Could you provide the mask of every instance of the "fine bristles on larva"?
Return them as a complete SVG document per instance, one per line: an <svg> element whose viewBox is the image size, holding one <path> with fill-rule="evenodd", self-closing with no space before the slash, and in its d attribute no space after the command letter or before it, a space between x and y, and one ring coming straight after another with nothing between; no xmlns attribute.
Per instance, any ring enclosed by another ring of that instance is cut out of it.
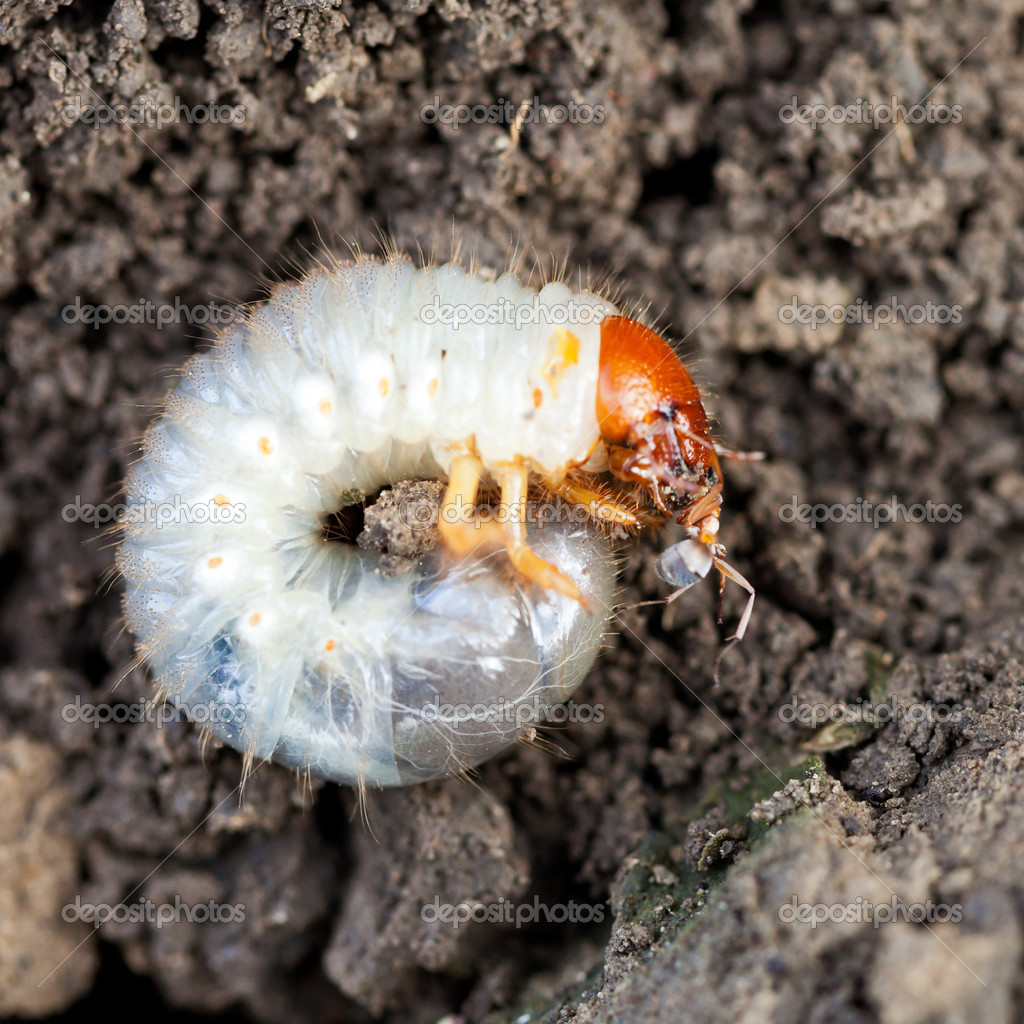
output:
<svg viewBox="0 0 1024 1024"><path fill-rule="evenodd" d="M505 274L512 274L521 279L526 287L538 290L549 284L565 284L576 292L589 292L599 296L624 315L658 329L662 317L651 317L649 304L627 296L617 268L594 269L571 264L568 251L543 253L514 239L500 266L490 266L479 261L475 248L468 250L465 237L454 229L449 248L442 258L435 244L427 254L417 243L414 254L401 245L392 233L375 231L373 251L350 239L338 239L332 246L319 236L315 247L300 246L299 253L280 256L278 273L264 270L254 276L255 302L247 303L231 296L221 296L220 301L239 310L243 318L248 318L256 305L269 301L301 280L319 272L332 275L360 263L386 264L405 259L422 268L449 263L463 268L468 275L490 280ZM235 330L230 326L213 331L204 331L194 336L201 342L213 343ZM168 368L169 375L177 371L173 368Z"/></svg>
<svg viewBox="0 0 1024 1024"><path fill-rule="evenodd" d="M601 499L608 499L631 512L642 514L649 512L650 501L647 492L637 486L624 484L615 486L605 477L575 469L569 475L570 482L584 487ZM617 540L637 533L646 526L653 525L645 519L636 523L622 523L592 516L589 521L594 529L599 531L610 540ZM536 484L536 493L542 499L554 505L556 519L560 508L580 516L577 509L539 480Z"/></svg>
<svg viewBox="0 0 1024 1024"><path fill-rule="evenodd" d="M521 744L538 750L549 756L559 758L566 761L571 760L571 755L550 736L543 730L554 731L556 727L550 725L535 727L525 731L518 739Z"/></svg>

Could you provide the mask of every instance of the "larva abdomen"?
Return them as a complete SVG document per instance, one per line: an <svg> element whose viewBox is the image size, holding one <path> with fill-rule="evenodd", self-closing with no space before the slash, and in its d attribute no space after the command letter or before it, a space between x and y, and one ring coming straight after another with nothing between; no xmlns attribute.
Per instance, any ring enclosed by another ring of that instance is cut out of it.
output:
<svg viewBox="0 0 1024 1024"><path fill-rule="evenodd" d="M587 672L600 646L604 621L567 597L531 594L502 566L474 560L453 571L440 571L438 555L429 556L413 572L389 579L376 572L376 557L350 549L336 586L339 607L350 611L334 617L334 647L317 667L306 660L301 680L292 688L292 666L283 661L281 674L255 674L238 659L238 641L225 632L206 647L206 679L188 698L193 703L213 702L220 707L262 708L259 723L227 713L211 724L211 731L234 747L346 784L404 785L456 773L476 765L512 743L529 724L543 724L543 710L568 698ZM612 598L614 563L590 531L549 528L537 538L538 548L584 586L591 599L606 603ZM279 694L292 689L287 707Z"/></svg>

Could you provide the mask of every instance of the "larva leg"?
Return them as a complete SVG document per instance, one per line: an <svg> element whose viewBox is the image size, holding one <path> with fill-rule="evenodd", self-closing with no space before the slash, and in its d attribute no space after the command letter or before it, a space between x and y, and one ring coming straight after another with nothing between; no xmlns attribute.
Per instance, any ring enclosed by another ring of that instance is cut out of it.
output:
<svg viewBox="0 0 1024 1024"><path fill-rule="evenodd" d="M692 504L686 511L685 526L695 525L721 505L721 497L722 485L720 481L705 495Z"/></svg>
<svg viewBox="0 0 1024 1024"><path fill-rule="evenodd" d="M654 517L639 510L634 511L591 489L572 482L564 478L560 483L545 482L545 486L553 493L576 505L584 507L591 516L601 522L612 523L634 528L663 522L662 517Z"/></svg>
<svg viewBox="0 0 1024 1024"><path fill-rule="evenodd" d="M518 463L502 467L496 473L501 491L501 501L505 516L504 528L505 546L512 564L522 575L548 589L553 589L582 603L586 603L578 587L555 566L538 556L526 543L526 509L528 485L528 466Z"/></svg>
<svg viewBox="0 0 1024 1024"><path fill-rule="evenodd" d="M478 456L466 454L454 457L451 465L448 485L439 518L439 530L443 541L447 548L459 555L466 555L485 542L498 548L504 544L504 535L499 524L492 522L481 522L471 511L475 505L483 469L482 463Z"/></svg>

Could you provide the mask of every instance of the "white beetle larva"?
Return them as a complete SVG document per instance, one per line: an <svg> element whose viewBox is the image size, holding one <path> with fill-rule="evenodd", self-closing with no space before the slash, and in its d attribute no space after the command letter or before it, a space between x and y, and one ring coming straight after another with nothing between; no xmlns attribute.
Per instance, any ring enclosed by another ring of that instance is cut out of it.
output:
<svg viewBox="0 0 1024 1024"><path fill-rule="evenodd" d="M668 344L595 293L554 282L534 290L509 273L490 281L455 264L418 268L406 257L358 257L285 285L187 365L126 481L128 516L117 565L126 580L125 617L162 692L189 705L216 709L206 722L212 732L251 757L268 758L341 783L400 785L459 772L487 758L522 734L523 720L513 713L450 720L446 706L546 707L568 698L595 658L611 607L614 571L609 542L593 527L561 524L525 529L526 488L535 482L600 519L638 527L651 515L593 490L590 474L607 472L646 489L660 515L678 517L714 566L745 583L724 561L717 537L722 475L695 387ZM395 482L428 478L448 481L439 523L443 547L406 574L387 578L377 570L377 556L324 538L326 519ZM471 514L481 483L490 477L501 488L501 522L482 523Z"/></svg>

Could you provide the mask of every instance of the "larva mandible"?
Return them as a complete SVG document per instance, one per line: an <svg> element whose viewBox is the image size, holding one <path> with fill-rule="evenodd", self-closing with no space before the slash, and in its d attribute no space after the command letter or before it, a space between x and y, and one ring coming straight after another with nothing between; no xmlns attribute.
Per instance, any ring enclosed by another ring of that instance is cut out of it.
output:
<svg viewBox="0 0 1024 1024"><path fill-rule="evenodd" d="M568 699L595 659L610 612L615 573L609 540L594 527L558 523L526 530L525 501L534 483L599 519L630 526L673 517L688 527L688 538L659 558L659 573L684 589L715 567L751 593L736 635L741 636L750 616L754 589L725 562L717 535L723 477L697 388L669 344L596 293L553 281L537 291L509 272L492 280L453 263L416 267L407 256L357 257L324 267L276 291L187 364L125 482L129 513L116 565L126 580L125 619L162 692L189 707L206 706L208 729L237 750L346 784L401 785L465 771L520 737L524 722L517 714L445 717L439 707L545 708ZM374 555L324 538L326 518L395 482L431 478L447 481L440 530L443 547L403 576L382 576ZM656 512L593 490L592 474L606 474L640 486ZM485 480L500 488L501 523L468 516Z"/></svg>

